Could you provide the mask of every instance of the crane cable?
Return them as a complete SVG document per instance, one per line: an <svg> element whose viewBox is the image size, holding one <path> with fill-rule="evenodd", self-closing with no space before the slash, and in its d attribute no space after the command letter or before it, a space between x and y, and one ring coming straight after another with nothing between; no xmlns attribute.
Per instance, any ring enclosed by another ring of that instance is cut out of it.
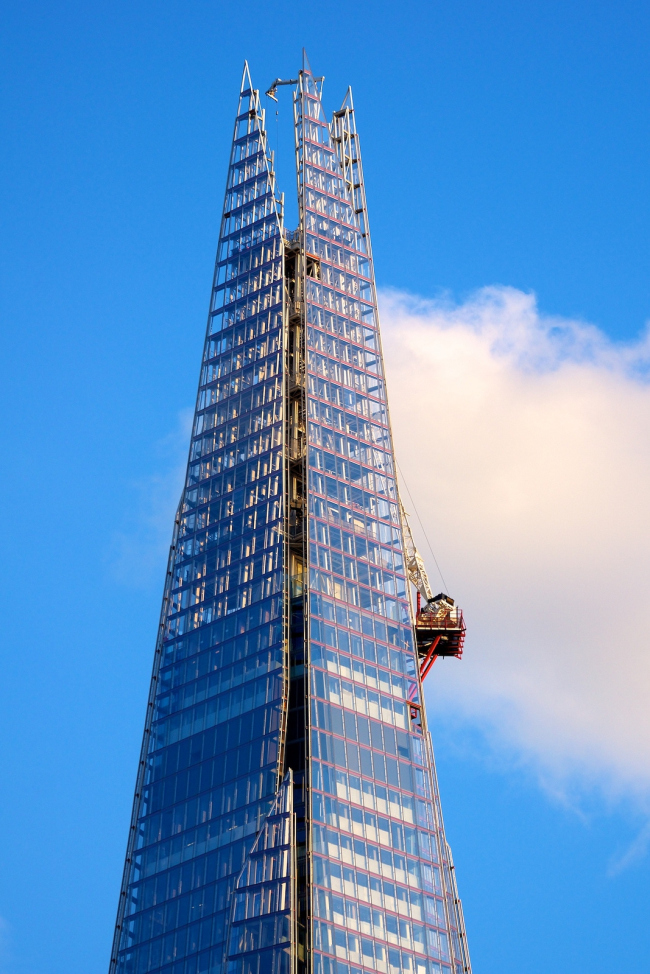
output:
<svg viewBox="0 0 650 974"><path fill-rule="evenodd" d="M398 461L396 460L401 479L411 502L412 506L427 544L437 570L443 583L445 591L448 591L448 587L435 555L427 534L414 501L401 467Z"/></svg>

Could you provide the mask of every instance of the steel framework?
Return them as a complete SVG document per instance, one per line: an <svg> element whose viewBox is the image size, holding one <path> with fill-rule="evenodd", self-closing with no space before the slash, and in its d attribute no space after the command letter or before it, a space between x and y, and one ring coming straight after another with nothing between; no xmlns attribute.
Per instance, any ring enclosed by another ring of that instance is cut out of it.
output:
<svg viewBox="0 0 650 974"><path fill-rule="evenodd" d="M296 78L274 80L266 95L277 100L279 87L292 87L300 226L290 232L284 227L284 196L279 194L260 99L245 65L235 126L185 483L171 548L109 974L386 974L458 974L471 970L452 857L445 836L433 755L422 699L422 682L438 655L461 655L465 629L462 614L445 594L434 597L398 496L361 157L351 90L328 122L322 107L322 85L305 58ZM414 611L408 585L419 591Z"/></svg>

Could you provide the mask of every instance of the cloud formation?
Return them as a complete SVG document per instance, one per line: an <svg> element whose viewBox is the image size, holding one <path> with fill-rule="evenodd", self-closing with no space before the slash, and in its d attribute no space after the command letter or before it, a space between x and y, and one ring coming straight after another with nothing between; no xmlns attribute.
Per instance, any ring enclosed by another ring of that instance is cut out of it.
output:
<svg viewBox="0 0 650 974"><path fill-rule="evenodd" d="M398 458L441 568L467 616L468 636L463 662L439 664L428 689L434 707L481 725L555 784L580 781L600 784L611 796L634 795L645 803L650 795L650 602L647 591L650 574L650 339L628 346L615 345L593 325L541 315L532 296L510 288L494 287L479 291L461 305L422 301L394 291L382 293L382 326L392 421Z"/></svg>

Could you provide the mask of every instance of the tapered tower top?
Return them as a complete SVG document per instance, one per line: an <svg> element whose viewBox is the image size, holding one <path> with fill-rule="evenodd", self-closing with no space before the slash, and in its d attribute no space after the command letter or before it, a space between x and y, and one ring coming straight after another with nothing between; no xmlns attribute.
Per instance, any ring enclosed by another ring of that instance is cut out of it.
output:
<svg viewBox="0 0 650 974"><path fill-rule="evenodd" d="M459 655L464 629L461 615L447 595L433 598L398 496L361 156L351 91L329 121L321 105L322 78L314 77L305 54L296 78L275 80L266 93L273 99L283 85L293 87L299 226L287 231L260 99L245 64L233 136L184 488L174 523L111 961L111 974L459 974L470 970L462 913L444 830L421 684L438 655Z"/></svg>

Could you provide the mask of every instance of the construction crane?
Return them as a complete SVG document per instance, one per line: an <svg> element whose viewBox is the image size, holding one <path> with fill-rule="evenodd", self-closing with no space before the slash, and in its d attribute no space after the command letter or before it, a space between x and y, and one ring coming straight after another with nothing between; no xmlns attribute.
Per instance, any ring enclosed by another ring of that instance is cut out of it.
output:
<svg viewBox="0 0 650 974"><path fill-rule="evenodd" d="M466 629L462 612L448 595L442 592L434 596L432 591L423 560L415 544L406 512L400 499L400 510L405 543L406 568L409 581L415 586L417 593L415 620L415 630L420 668L421 680L425 679L438 656L449 656L461 658Z"/></svg>

